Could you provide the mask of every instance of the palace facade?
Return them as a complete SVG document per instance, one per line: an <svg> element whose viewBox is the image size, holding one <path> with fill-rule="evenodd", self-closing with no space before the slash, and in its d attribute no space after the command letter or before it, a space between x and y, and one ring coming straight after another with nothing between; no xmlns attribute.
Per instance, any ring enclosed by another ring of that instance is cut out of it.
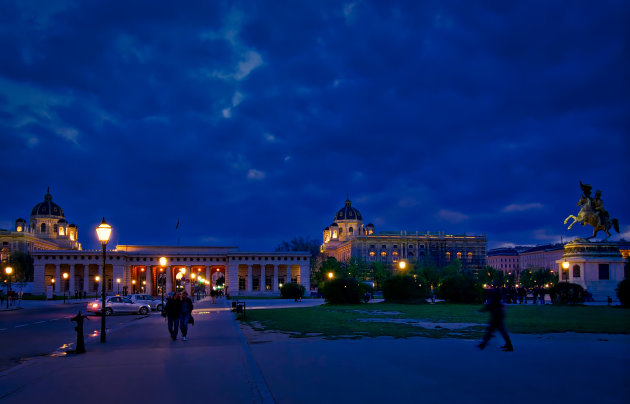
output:
<svg viewBox="0 0 630 404"><path fill-rule="evenodd" d="M102 250L83 250L78 240L78 227L67 222L63 209L52 201L52 196L48 190L42 201L32 209L29 221L17 218L14 231L0 230L2 261L7 262L14 251L31 253L34 267L33 294L43 295L62 294L99 294L103 285L108 294L146 293L156 295L161 292L158 279L165 277L164 292L185 289L192 293L195 287L212 287L223 276L227 293L233 296L246 295L279 295L282 284L289 282L301 283L309 292L310 286L310 252L240 252L237 247L216 247L117 245L114 249L106 251L105 269L103 265ZM161 257L166 258L166 265L160 266Z"/></svg>
<svg viewBox="0 0 630 404"><path fill-rule="evenodd" d="M351 201L347 199L344 206L335 214L332 224L323 230L323 242L321 251L327 255L336 258L339 262L344 262L352 258L358 258L367 262L381 262L385 264L394 265L400 261L411 261L427 258L431 259L439 266L445 266L457 259L461 262L463 268L472 269L482 269L486 264L486 237L475 235L451 235L443 233L409 233L404 231L376 233L374 225L370 222L365 226L361 213L351 205Z"/></svg>

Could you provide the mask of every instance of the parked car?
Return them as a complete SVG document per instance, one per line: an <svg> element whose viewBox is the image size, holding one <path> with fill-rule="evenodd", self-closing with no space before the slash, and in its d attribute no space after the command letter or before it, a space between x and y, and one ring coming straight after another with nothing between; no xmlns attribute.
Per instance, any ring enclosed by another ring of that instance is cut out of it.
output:
<svg viewBox="0 0 630 404"><path fill-rule="evenodd" d="M107 297L105 305L104 314L109 316L115 313L137 313L143 315L149 314L150 308L147 304L133 302L126 297L114 296L112 297ZM101 313L101 300L95 300L87 303L87 312Z"/></svg>
<svg viewBox="0 0 630 404"><path fill-rule="evenodd" d="M125 296L135 303L145 304L150 307L151 311L152 310L162 311L162 304L161 299L152 297L154 296L143 294L132 294L128 296Z"/></svg>

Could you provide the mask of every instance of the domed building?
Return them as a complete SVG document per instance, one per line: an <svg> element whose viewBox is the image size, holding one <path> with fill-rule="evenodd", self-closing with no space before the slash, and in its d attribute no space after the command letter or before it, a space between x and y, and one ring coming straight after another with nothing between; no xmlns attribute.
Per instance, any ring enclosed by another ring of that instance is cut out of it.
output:
<svg viewBox="0 0 630 404"><path fill-rule="evenodd" d="M81 246L78 240L78 227L74 224L69 224L61 207L54 202L49 188L48 188L43 201L37 204L32 208L29 222L22 218L16 219L14 230L0 230L0 259L5 260L9 258L12 252L17 251L30 253L36 250L80 250Z"/></svg>
<svg viewBox="0 0 630 404"><path fill-rule="evenodd" d="M357 208L353 207L348 196L344 205L335 215L332 223L323 230L323 244L321 249L323 253L341 262L345 262L352 258L358 258L367 262L380 262L394 265L401 261L412 261L429 257L439 266L447 265L457 258L464 268L479 269L484 268L486 261L486 237L473 235L450 235L442 232L430 233L399 231L375 233L375 226L371 222L364 226L363 216Z"/></svg>

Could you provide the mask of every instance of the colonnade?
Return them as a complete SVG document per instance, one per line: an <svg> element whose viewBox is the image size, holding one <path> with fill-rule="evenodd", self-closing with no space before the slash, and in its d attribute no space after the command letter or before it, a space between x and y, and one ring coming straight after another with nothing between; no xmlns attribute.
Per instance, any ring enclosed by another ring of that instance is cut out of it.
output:
<svg viewBox="0 0 630 404"><path fill-rule="evenodd" d="M221 258L206 258L217 263L204 264L205 259L176 257L164 267L150 264L158 261L156 257L150 257L137 264L138 258L116 251L108 252L104 272L100 257L90 253L67 255L68 252L43 251L34 253L34 279L33 294L40 295L50 293L57 295L67 292L71 296L80 293L89 296L100 295L103 286L107 294L117 294L144 293L154 295L159 295L158 279L161 273L165 274L165 293L175 291L178 284L190 293L194 292L193 286L201 278L208 287L213 286L219 276L225 276L225 286L229 295L279 294L281 284L294 282L304 285L308 292L310 285L310 255L303 253L266 253L230 254ZM190 265L181 265L186 261L191 261ZM63 274L68 274L66 281Z"/></svg>

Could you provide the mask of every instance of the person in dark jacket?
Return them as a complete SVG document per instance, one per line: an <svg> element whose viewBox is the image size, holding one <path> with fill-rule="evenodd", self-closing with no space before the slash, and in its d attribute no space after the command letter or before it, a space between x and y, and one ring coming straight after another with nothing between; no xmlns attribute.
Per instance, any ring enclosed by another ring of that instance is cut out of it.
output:
<svg viewBox="0 0 630 404"><path fill-rule="evenodd" d="M482 350L485 348L491 338L494 331L497 330L501 333L505 341L505 345L500 348L505 351L513 351L513 346L504 324L504 307L501 301L501 294L499 290L493 290L490 295L489 302L480 311L490 311L490 321L482 342L477 346Z"/></svg>
<svg viewBox="0 0 630 404"><path fill-rule="evenodd" d="M179 325L182 333L182 337L183 341L187 340L188 325L190 317L192 313L193 308L193 304L192 300L188 296L188 292L184 291L181 298L181 309L179 321Z"/></svg>
<svg viewBox="0 0 630 404"><path fill-rule="evenodd" d="M165 314L167 318L169 334L174 342L177 338L178 330L179 326L180 318L182 311L182 301L178 293L174 293L173 297L167 299L165 307Z"/></svg>

